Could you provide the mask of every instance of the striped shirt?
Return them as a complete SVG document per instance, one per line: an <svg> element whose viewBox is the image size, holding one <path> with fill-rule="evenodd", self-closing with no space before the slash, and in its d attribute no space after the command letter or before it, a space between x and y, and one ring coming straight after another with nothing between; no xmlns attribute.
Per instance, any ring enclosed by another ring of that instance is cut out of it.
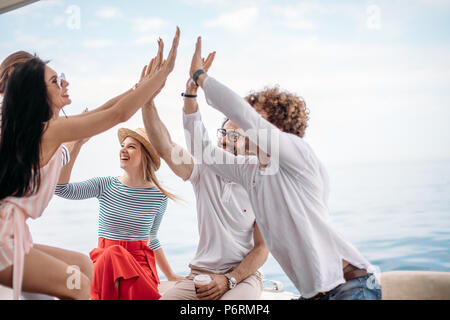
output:
<svg viewBox="0 0 450 320"><path fill-rule="evenodd" d="M80 183L71 183L63 185L57 185L55 194L66 199L81 200L96 197L99 201L99 221L98 236L113 240L124 240L128 241L149 240L149 247L154 250L160 249L161 245L156 235L167 206L167 198L157 187L147 188L136 188L126 186L115 177L96 177Z"/></svg>

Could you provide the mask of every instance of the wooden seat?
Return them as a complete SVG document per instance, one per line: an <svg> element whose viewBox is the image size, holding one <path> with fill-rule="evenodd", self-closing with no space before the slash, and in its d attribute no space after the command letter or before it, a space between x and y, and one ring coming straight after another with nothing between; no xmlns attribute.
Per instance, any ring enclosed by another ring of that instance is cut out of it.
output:
<svg viewBox="0 0 450 320"><path fill-rule="evenodd" d="M391 271L389 272L384 272L380 274L380 280L382 288L382 300L450 300L450 272L413 271Z"/></svg>

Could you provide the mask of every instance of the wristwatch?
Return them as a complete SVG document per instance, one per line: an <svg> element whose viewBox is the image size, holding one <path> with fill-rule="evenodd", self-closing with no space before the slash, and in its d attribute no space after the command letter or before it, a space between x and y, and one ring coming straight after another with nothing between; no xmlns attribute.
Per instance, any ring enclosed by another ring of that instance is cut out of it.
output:
<svg viewBox="0 0 450 320"><path fill-rule="evenodd" d="M237 281L233 276L232 277L230 273L226 273L225 276L227 277L229 286L229 289L231 289L235 288L237 284Z"/></svg>
<svg viewBox="0 0 450 320"><path fill-rule="evenodd" d="M207 73L202 69L197 70L195 73L194 73L192 78L196 86L198 87L199 85L197 82L199 76L202 74Z"/></svg>

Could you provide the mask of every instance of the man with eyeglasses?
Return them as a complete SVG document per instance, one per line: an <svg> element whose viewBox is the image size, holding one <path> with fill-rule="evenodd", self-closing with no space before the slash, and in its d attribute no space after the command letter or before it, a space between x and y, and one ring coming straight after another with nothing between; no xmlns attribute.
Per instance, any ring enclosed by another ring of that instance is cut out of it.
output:
<svg viewBox="0 0 450 320"><path fill-rule="evenodd" d="M150 141L175 174L192 183L196 197L199 235L199 242L196 254L190 264L191 272L188 277L178 282L162 296L161 300L252 300L259 299L263 288L262 277L258 270L265 262L268 256L268 250L261 233L255 221L255 216L246 191L242 186L217 175L205 164L196 161L189 152L172 142L166 127L160 120L152 100L142 108L144 123ZM213 151L220 155L228 154L233 157L240 157L243 162L257 163L255 156L250 156L244 132L227 119L217 133L218 137L217 146ZM190 124L193 121L201 120L196 99L197 86L191 81L187 82L183 114L187 144L190 152L194 150L195 135ZM212 279L210 284L198 287L194 287L193 278L199 274L208 274Z"/></svg>
<svg viewBox="0 0 450 320"><path fill-rule="evenodd" d="M217 129L218 146L231 153L237 156L239 153L240 155L247 154L247 156L250 152L248 148L248 138L245 137L245 133L240 129L229 119L225 119L223 123L221 128Z"/></svg>

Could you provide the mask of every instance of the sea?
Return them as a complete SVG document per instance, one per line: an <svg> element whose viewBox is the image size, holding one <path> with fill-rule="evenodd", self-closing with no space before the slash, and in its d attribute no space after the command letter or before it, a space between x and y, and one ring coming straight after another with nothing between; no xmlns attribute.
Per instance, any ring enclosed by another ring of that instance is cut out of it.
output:
<svg viewBox="0 0 450 320"><path fill-rule="evenodd" d="M331 225L357 248L375 267L378 272L404 270L450 271L450 160L435 161L331 165L327 167L331 185L329 204ZM79 201L67 200L55 196L41 218L29 222L34 243L51 245L88 254L97 244L98 200L92 199ZM185 275L189 273L188 265L196 251L198 240L197 218L194 193L190 184L172 175L166 175L163 183L184 200L178 203L170 202L159 230L158 236L165 254L173 270L178 274ZM274 258L270 254L268 259L261 269L265 279L282 282L285 291L300 294ZM160 278L165 279L164 274L160 271ZM267 282L266 287L272 286Z"/></svg>

